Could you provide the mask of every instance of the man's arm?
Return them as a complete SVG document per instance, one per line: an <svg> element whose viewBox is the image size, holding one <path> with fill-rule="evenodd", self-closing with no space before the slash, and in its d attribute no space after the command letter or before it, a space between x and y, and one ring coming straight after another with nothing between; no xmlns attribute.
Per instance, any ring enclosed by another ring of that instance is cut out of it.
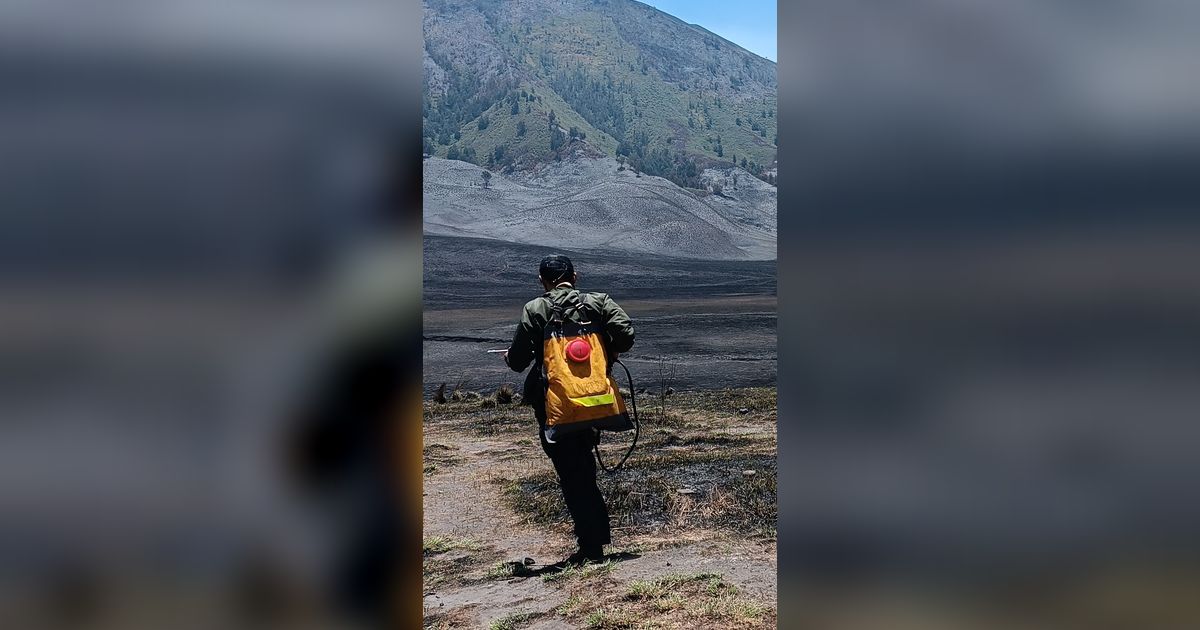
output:
<svg viewBox="0 0 1200 630"><path fill-rule="evenodd" d="M610 351L617 353L627 352L633 346L635 337L633 325L627 313L614 301L608 295L604 295L601 305L601 311L605 325L606 340Z"/></svg>
<svg viewBox="0 0 1200 630"><path fill-rule="evenodd" d="M507 365L515 372L522 372L534 360L537 350L537 344L540 340L537 329L528 305L522 311L521 320L517 326L512 343L504 356Z"/></svg>

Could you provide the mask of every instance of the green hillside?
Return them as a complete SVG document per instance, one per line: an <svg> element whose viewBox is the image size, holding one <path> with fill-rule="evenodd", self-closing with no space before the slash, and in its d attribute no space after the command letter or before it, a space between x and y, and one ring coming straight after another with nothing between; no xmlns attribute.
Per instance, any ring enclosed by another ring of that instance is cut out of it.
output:
<svg viewBox="0 0 1200 630"><path fill-rule="evenodd" d="M776 157L776 65L693 25L631 0L432 0L425 7L425 152L493 167L515 169L561 158L565 151L578 149L581 143L597 153L625 157L633 167L694 188L698 171L734 160L765 179Z"/></svg>

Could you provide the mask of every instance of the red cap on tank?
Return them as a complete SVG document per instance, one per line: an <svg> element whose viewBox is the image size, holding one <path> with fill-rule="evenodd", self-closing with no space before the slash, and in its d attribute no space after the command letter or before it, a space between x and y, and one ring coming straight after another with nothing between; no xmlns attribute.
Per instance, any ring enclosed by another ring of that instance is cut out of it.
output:
<svg viewBox="0 0 1200 630"><path fill-rule="evenodd" d="M576 362L584 362L589 359L591 350L590 344L585 339L575 339L567 344L566 349L567 358Z"/></svg>

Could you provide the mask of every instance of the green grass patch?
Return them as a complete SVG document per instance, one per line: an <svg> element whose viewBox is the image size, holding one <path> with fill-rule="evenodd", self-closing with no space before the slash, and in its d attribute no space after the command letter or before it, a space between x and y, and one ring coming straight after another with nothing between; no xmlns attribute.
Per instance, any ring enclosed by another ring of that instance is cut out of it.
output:
<svg viewBox="0 0 1200 630"><path fill-rule="evenodd" d="M591 630L621 630L635 628L638 621L632 613L616 608L599 608L588 613L584 619L584 627Z"/></svg>
<svg viewBox="0 0 1200 630"><path fill-rule="evenodd" d="M636 580L631 582L625 595L629 599L649 599L663 597L678 590L681 586L696 584L703 586L705 591L713 595L724 589L736 590L734 586L724 584L721 574L708 572L710 573L670 574L650 580Z"/></svg>
<svg viewBox="0 0 1200 630"><path fill-rule="evenodd" d="M587 605L587 602L581 595L572 593L566 601L554 610L559 616L569 617L573 615L579 610Z"/></svg>
<svg viewBox="0 0 1200 630"><path fill-rule="evenodd" d="M575 567L570 567L560 572L544 574L541 580L546 583L554 583L570 581L574 580L579 581L585 581L606 576L610 574L615 566L614 561L606 561L599 563L590 563Z"/></svg>

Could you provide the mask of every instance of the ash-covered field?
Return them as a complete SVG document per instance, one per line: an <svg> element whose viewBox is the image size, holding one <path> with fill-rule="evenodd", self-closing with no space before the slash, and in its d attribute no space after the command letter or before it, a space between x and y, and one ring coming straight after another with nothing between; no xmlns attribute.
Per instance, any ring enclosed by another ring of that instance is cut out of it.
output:
<svg viewBox="0 0 1200 630"><path fill-rule="evenodd" d="M443 383L471 390L491 391L505 383L519 386L525 377L508 369L498 355L485 350L507 348L524 303L543 292L536 278L539 259L550 252L570 255L580 276L580 290L608 292L631 315L638 341L622 358L633 374L637 387L657 387L665 377L668 385L680 390L775 385L776 379L776 265L774 261L698 261L609 252L577 252L474 238L426 236L424 260L424 386L427 394Z"/></svg>

